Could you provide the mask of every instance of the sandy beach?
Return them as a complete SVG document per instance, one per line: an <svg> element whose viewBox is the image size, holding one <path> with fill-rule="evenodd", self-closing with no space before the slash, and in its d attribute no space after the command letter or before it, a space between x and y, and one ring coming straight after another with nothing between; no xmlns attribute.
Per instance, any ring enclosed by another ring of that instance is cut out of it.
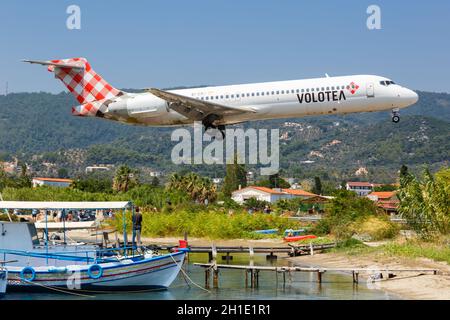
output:
<svg viewBox="0 0 450 320"><path fill-rule="evenodd" d="M426 274L421 274L418 272L398 272L394 278L387 279L387 274L383 272L383 279L375 282L368 282L368 286L378 289L381 289L399 296L405 299L430 300L450 300L450 266L443 262L438 262L423 258L415 259L396 257L390 257L382 255L361 255L353 256L342 253L325 253L312 256L301 256L288 259L297 265L334 268L366 268L383 270L384 269L439 269L438 275ZM366 282L370 274L360 273L360 282Z"/></svg>

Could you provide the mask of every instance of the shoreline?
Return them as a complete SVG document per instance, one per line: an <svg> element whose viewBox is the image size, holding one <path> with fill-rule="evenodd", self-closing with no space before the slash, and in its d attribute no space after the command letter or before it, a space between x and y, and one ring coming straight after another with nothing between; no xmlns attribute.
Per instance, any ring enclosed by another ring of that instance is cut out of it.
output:
<svg viewBox="0 0 450 320"><path fill-rule="evenodd" d="M335 268L362 268L379 269L383 276L383 280L373 282L368 280L370 273L360 273L360 283L364 281L367 286L371 288L383 290L388 293L396 295L402 299L415 300L450 300L450 266L443 262L437 262L426 258L415 259L400 257L392 257L378 254L374 255L349 255L345 253L328 252L311 256L301 256L288 258L289 261L297 265L312 267ZM387 274L381 270L389 268L392 269L410 268L439 269L438 275L424 274L417 272L398 272L394 278L388 279Z"/></svg>

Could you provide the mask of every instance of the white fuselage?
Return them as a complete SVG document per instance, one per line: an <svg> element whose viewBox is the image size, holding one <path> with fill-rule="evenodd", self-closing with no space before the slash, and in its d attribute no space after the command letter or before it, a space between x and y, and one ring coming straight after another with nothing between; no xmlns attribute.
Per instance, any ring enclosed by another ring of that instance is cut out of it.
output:
<svg viewBox="0 0 450 320"><path fill-rule="evenodd" d="M240 108L253 111L242 115L225 115L214 124L221 125L232 124L247 121L301 117L310 115L341 114L360 112L369 112L405 108L417 102L419 96L413 91L396 84L384 77L369 75L356 75L352 76L330 77L312 79L258 83L173 90L167 91L177 94L225 106ZM110 119L130 123L157 126L186 125L194 121L171 109L166 101L150 93L127 93L110 104L104 116Z"/></svg>

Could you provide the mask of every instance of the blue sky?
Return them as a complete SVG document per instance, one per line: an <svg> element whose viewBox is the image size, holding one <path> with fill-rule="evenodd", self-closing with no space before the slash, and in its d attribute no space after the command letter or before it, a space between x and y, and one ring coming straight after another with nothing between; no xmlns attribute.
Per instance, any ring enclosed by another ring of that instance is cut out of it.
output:
<svg viewBox="0 0 450 320"><path fill-rule="evenodd" d="M8 82L10 91L41 91L60 92L65 88L42 67L20 63L19 59L51 59L83 56L87 58L95 70L114 86L121 88L165 87L210 84L214 85L320 77L324 75L375 74L386 76L413 89L443 92L450 92L450 1L380 1L376 0L332 1L170 1L44 1L0 0L0 34L2 41L0 53L0 93L4 92L5 83ZM371 3L381 6L382 30L369 31L366 27L366 9ZM71 3L81 7L81 30L66 29L67 8Z"/></svg>

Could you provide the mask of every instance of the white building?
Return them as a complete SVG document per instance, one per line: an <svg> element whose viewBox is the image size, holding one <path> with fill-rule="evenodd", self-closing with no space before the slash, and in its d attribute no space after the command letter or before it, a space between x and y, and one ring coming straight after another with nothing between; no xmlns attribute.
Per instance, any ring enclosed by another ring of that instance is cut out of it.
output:
<svg viewBox="0 0 450 320"><path fill-rule="evenodd" d="M161 177L163 174L163 172L161 171L150 171L149 173L151 177Z"/></svg>
<svg viewBox="0 0 450 320"><path fill-rule="evenodd" d="M254 198L260 201L265 201L270 203L274 203L281 199L289 199L297 197L301 197L305 199L316 196L315 194L311 193L301 190L287 189L283 189L275 188L273 189L265 187L253 186L248 187L232 192L232 199L238 203L243 204L247 199Z"/></svg>
<svg viewBox="0 0 450 320"><path fill-rule="evenodd" d="M66 188L70 186L72 184L73 180L69 179L49 178L33 178L32 183L33 187L45 186L58 187Z"/></svg>
<svg viewBox="0 0 450 320"><path fill-rule="evenodd" d="M380 186L380 184L376 184L368 182L347 182L346 185L346 190L352 191L357 193L360 196L366 196L373 191L375 187Z"/></svg>
<svg viewBox="0 0 450 320"><path fill-rule="evenodd" d="M110 167L102 166L89 166L85 168L85 172L87 173L91 173L97 171L110 171L111 169Z"/></svg>

